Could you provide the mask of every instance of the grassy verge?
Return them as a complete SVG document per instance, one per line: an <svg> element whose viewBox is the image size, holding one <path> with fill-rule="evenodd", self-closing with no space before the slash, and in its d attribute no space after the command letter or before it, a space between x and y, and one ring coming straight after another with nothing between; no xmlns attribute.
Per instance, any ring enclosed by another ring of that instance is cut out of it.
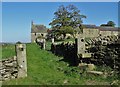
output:
<svg viewBox="0 0 120 87"><path fill-rule="evenodd" d="M33 85L42 84L40 85L49 84L64 84L64 80L69 80L71 84L73 84L77 82L77 78L69 77L71 76L66 76L63 71L59 71L59 68L63 68L61 69L67 68L67 64L64 62L63 61L59 62L60 57L58 57L54 55L47 51L39 49L39 47L35 44L27 44L27 56L28 72L28 76L25 78L21 78L9 81L2 82L4 83L2 84L9 85L18 85L22 84L27 85L31 84ZM80 81L79 81L79 83L84 83Z"/></svg>
<svg viewBox="0 0 120 87"><path fill-rule="evenodd" d="M27 44L27 63L28 73L27 71L28 76L24 78L14 79L9 81L5 81L4 80L3 85L57 85L55 84L60 85L91 85L95 84L96 85L107 85L114 80L110 81L109 78L105 78L98 76L88 76L85 72L84 74L80 74L81 70L77 67L70 67L68 66L69 64L63 61L59 61L63 58L61 57L56 56L50 52L45 50L41 50L39 46L34 43L35 44ZM47 45L47 49L50 49L50 43L52 42L48 42ZM9 48L8 46L7 49ZM11 49L11 46L10 47Z"/></svg>

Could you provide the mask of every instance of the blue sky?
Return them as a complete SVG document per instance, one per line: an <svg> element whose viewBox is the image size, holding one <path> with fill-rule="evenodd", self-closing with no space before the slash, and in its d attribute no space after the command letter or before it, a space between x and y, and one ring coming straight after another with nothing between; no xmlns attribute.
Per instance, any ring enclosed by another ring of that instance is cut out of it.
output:
<svg viewBox="0 0 120 87"><path fill-rule="evenodd" d="M47 26L48 27L50 27L49 24L52 20L54 16L54 13L60 5L64 5L66 6L70 4L72 4L76 6L81 12L80 13L85 15L88 17L82 21L84 22L82 23L87 24L94 24L99 26L101 24L106 23L110 20L114 21L116 24L117 27L118 25L118 3L116 2L80 2L44 2L3 2L2 5L2 42L15 42L19 41L24 42L30 42L30 38L31 38L30 34L31 30L31 23L32 19L36 24L43 24Z"/></svg>

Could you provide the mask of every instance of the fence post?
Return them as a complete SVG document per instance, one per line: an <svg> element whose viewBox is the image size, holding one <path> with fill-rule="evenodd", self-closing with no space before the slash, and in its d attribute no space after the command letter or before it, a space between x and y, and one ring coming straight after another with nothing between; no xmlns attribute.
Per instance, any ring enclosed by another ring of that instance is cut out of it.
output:
<svg viewBox="0 0 120 87"><path fill-rule="evenodd" d="M16 44L16 53L18 66L18 78L21 77L26 77L27 75L27 66L26 53L26 44Z"/></svg>
<svg viewBox="0 0 120 87"><path fill-rule="evenodd" d="M85 44L84 37L81 35L79 35L76 41L77 47L77 54L85 53Z"/></svg>

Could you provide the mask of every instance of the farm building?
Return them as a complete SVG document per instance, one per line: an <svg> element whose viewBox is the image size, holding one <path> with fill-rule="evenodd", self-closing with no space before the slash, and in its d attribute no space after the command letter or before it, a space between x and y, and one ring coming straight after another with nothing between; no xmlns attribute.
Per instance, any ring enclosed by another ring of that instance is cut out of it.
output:
<svg viewBox="0 0 120 87"><path fill-rule="evenodd" d="M120 29L116 27L102 27L94 25L84 25L84 27L82 31L84 32L82 33L84 37L88 38L86 37L92 38L97 37L101 35L102 36L107 36L116 35L120 34ZM34 24L32 21L31 26L31 42L35 42L36 38L40 36L41 35L43 35L45 38L47 36L49 29L47 28L45 27L47 26Z"/></svg>
<svg viewBox="0 0 120 87"><path fill-rule="evenodd" d="M90 38L95 37L97 37L101 35L102 36L107 36L118 35L120 33L120 29L116 27L103 27L92 25L84 25L83 32L83 36L86 37L92 37Z"/></svg>
<svg viewBox="0 0 120 87"><path fill-rule="evenodd" d="M34 24L32 21L31 26L31 42L35 42L37 37L41 36L42 34L45 38L46 37L48 28L45 27L47 26Z"/></svg>

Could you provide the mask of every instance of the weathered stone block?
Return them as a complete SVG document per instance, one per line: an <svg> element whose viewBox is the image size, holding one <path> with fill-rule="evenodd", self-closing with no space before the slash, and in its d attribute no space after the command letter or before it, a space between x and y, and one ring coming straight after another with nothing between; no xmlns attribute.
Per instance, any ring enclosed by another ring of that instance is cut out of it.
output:
<svg viewBox="0 0 120 87"><path fill-rule="evenodd" d="M90 71L95 69L95 65L93 64L88 64L88 69L86 69Z"/></svg>
<svg viewBox="0 0 120 87"><path fill-rule="evenodd" d="M13 78L17 78L18 69L17 68L17 63L16 56L12 57L7 59L5 59L1 61L2 65L0 67L0 81L9 80ZM14 77L11 77L12 76Z"/></svg>
<svg viewBox="0 0 120 87"><path fill-rule="evenodd" d="M87 71L88 74L99 75L103 75L104 73L100 71Z"/></svg>
<svg viewBox="0 0 120 87"><path fill-rule="evenodd" d="M15 62L17 59L17 57L15 55L13 59Z"/></svg>
<svg viewBox="0 0 120 87"><path fill-rule="evenodd" d="M80 70L81 69L83 69L87 71L90 71L95 69L95 65L93 64L81 63L79 63Z"/></svg>
<svg viewBox="0 0 120 87"><path fill-rule="evenodd" d="M54 38L50 39L52 40L52 43L54 43Z"/></svg>
<svg viewBox="0 0 120 87"><path fill-rule="evenodd" d="M21 77L26 77L27 75L27 66L26 53L26 45L24 44L16 44L16 50L17 56L18 70L18 78Z"/></svg>
<svg viewBox="0 0 120 87"><path fill-rule="evenodd" d="M92 58L91 53L84 53L80 54L80 57L83 58L91 58L91 56Z"/></svg>
<svg viewBox="0 0 120 87"><path fill-rule="evenodd" d="M13 63L6 63L5 66L10 67L14 66L13 65Z"/></svg>
<svg viewBox="0 0 120 87"><path fill-rule="evenodd" d="M87 66L87 63L79 63L79 65L78 65L80 69L82 69L86 70Z"/></svg>
<svg viewBox="0 0 120 87"><path fill-rule="evenodd" d="M80 34L76 40L77 48L77 54L84 53L85 53L85 44L84 37Z"/></svg>

